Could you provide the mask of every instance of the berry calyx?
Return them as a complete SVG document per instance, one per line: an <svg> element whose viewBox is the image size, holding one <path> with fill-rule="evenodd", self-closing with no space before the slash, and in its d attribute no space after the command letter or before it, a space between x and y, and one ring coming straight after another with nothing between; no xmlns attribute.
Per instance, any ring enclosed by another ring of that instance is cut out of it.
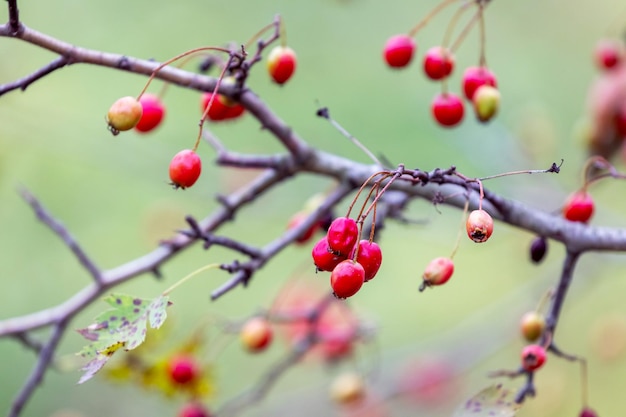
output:
<svg viewBox="0 0 626 417"><path fill-rule="evenodd" d="M126 131L131 129L136 126L142 116L143 109L141 104L133 97L127 96L119 99L114 102L109 109L106 120L110 131L116 136L121 131Z"/></svg>
<svg viewBox="0 0 626 417"><path fill-rule="evenodd" d="M492 234L493 230L493 219L485 210L479 209L471 212L468 217L466 223L466 230L469 238L476 243L482 243L487 241Z"/></svg>
<svg viewBox="0 0 626 417"><path fill-rule="evenodd" d="M267 68L270 75L275 82L281 85L290 79L295 71L297 63L296 54L290 47L278 45L273 48L268 56L267 63Z"/></svg>
<svg viewBox="0 0 626 417"><path fill-rule="evenodd" d="M439 46L435 46L428 50L424 59L424 71L428 78L435 80L440 80L447 77L452 73L454 66L454 57L450 51L445 48Z"/></svg>
<svg viewBox="0 0 626 417"><path fill-rule="evenodd" d="M411 61L416 48L415 41L410 36L403 34L390 37L386 43L383 52L384 61L392 68L401 68L407 66Z"/></svg>
<svg viewBox="0 0 626 417"><path fill-rule="evenodd" d="M545 328L546 324L545 319L542 315L535 311L531 311L524 314L521 319L520 324L520 330L522 335L527 341L532 342L538 340L541 336Z"/></svg>
<svg viewBox="0 0 626 417"><path fill-rule="evenodd" d="M617 66L623 61L625 53L623 44L618 39L602 39L596 45L594 51L594 60L597 67L601 70L609 70Z"/></svg>
<svg viewBox="0 0 626 417"><path fill-rule="evenodd" d="M240 340L243 347L250 352L255 353L265 350L271 342L273 337L273 332L270 323L265 319L261 317L255 317L248 320L241 329L240 336Z"/></svg>
<svg viewBox="0 0 626 417"><path fill-rule="evenodd" d="M199 177L201 173L201 161L198 155L192 150L187 149L181 151L175 155L170 163L169 172L171 183L175 188L180 188L184 189L193 185Z"/></svg>
<svg viewBox="0 0 626 417"><path fill-rule="evenodd" d="M471 101L473 98L474 94L479 87L483 85L488 85L493 87L497 87L497 83L495 75L487 68L482 66L480 67L469 67L466 69L462 78L462 86L466 98Z"/></svg>
<svg viewBox="0 0 626 417"><path fill-rule="evenodd" d="M208 119L212 121L220 121L238 118L244 113L245 109L242 105L220 94L217 94L211 105L207 115ZM201 99L201 111L204 112L214 94L207 92L202 94Z"/></svg>
<svg viewBox="0 0 626 417"><path fill-rule="evenodd" d="M441 126L448 127L453 127L462 121L464 114L464 106L462 100L457 95L450 93L441 93L436 95L431 104L431 110L434 118Z"/></svg>
<svg viewBox="0 0 626 417"><path fill-rule="evenodd" d="M173 356L168 362L167 367L168 375L173 382L183 385L194 381L201 373L199 365L196 360L196 359L191 356L183 354Z"/></svg>
<svg viewBox="0 0 626 417"><path fill-rule="evenodd" d="M354 219L346 217L337 217L331 224L327 232L327 239L329 248L336 254L347 257L352 251L358 239L358 227Z"/></svg>
<svg viewBox="0 0 626 417"><path fill-rule="evenodd" d="M500 105L500 93L498 89L489 85L483 85L478 87L474 93L472 100L475 114L479 121L485 123L492 119L496 114Z"/></svg>
<svg viewBox="0 0 626 417"><path fill-rule="evenodd" d="M347 372L336 377L330 388L330 396L332 400L339 404L345 405L353 403L363 398L365 394L365 384L363 379L360 375L351 372Z"/></svg>
<svg viewBox="0 0 626 417"><path fill-rule="evenodd" d="M161 122L165 114L165 107L159 97L149 93L145 93L140 97L139 102L142 107L142 115L139 121L136 125L135 128L138 132L145 133L149 132L156 128Z"/></svg>
<svg viewBox="0 0 626 417"><path fill-rule="evenodd" d="M580 190L571 194L566 200L563 206L562 211L564 218L571 221L586 223L591 219L594 211L594 203L592 197L584 190Z"/></svg>
<svg viewBox="0 0 626 417"><path fill-rule="evenodd" d="M364 269L359 263L352 260L344 260L337 265L332 271L330 279L330 283L336 297L343 299L350 297L357 293L364 283L365 273Z"/></svg>
<svg viewBox="0 0 626 417"><path fill-rule="evenodd" d="M540 263L544 258L547 252L548 247L548 243L546 238L542 236L537 236L532 240L530 247L530 257L533 263Z"/></svg>
<svg viewBox="0 0 626 417"><path fill-rule="evenodd" d="M328 245L328 242L326 236L318 241L314 246L312 250L312 255L314 263L318 271L333 271L336 266L341 262L347 259L347 256L338 255L332 252Z"/></svg>
<svg viewBox="0 0 626 417"><path fill-rule="evenodd" d="M426 288L432 286L444 285L451 277L454 271L454 264L451 258L439 257L430 261L423 273L423 281L419 288L420 292Z"/></svg>
<svg viewBox="0 0 626 417"><path fill-rule="evenodd" d="M365 273L364 281L366 282L372 279L377 273L382 263L382 252L379 245L375 242L371 242L367 240L360 240L359 245L358 252L356 261L363 266Z"/></svg>
<svg viewBox="0 0 626 417"><path fill-rule="evenodd" d="M587 407L586 407L580 412L579 417L598 417L597 413L593 410Z"/></svg>
<svg viewBox="0 0 626 417"><path fill-rule="evenodd" d="M522 368L528 372L532 372L538 369L545 363L546 359L546 352L544 347L540 345L527 345L522 351L521 355L522 363Z"/></svg>
<svg viewBox="0 0 626 417"><path fill-rule="evenodd" d="M201 404L197 402L192 402L184 405L178 412L177 417L211 417L210 412Z"/></svg>

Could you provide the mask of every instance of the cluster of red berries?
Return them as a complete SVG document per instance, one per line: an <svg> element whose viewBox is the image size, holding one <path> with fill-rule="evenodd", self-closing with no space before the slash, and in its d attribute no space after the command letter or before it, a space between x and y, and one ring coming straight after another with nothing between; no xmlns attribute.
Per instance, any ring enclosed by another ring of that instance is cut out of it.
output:
<svg viewBox="0 0 626 417"><path fill-rule="evenodd" d="M465 97L473 106L477 119L482 122L486 122L492 119L499 109L500 96L495 75L485 65L470 67L465 70L462 79L462 88ZM444 87L442 92L436 95L431 104L431 111L434 118L441 126L450 127L458 125L463 119L465 113L463 100L460 96L447 91ZM423 60L423 69L426 77L434 81L446 81L454 71L455 61L453 53L447 48L440 46L435 46L428 50ZM416 42L408 35L402 34L389 37L383 51L383 57L388 66L395 69L407 67L415 56Z"/></svg>
<svg viewBox="0 0 626 417"><path fill-rule="evenodd" d="M364 283L374 278L382 264L382 253L379 245L375 242L368 240L359 240L359 229L355 220L348 217L338 217L331 223L326 235L315 244L312 250L313 261L318 271L331 271L330 283L335 295L339 298L348 298L357 293Z"/></svg>

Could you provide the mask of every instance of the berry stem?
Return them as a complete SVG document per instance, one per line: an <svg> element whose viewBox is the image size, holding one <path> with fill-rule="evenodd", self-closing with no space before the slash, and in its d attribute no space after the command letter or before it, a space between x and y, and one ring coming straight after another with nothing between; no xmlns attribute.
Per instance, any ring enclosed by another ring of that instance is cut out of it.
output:
<svg viewBox="0 0 626 417"><path fill-rule="evenodd" d="M480 30L480 50L479 67L486 67L486 35L484 13L484 6L482 2L479 2L478 5L479 26Z"/></svg>
<svg viewBox="0 0 626 417"><path fill-rule="evenodd" d="M580 364L581 380L581 397L583 408L588 408L588 368L586 359L582 358L578 358Z"/></svg>
<svg viewBox="0 0 626 417"><path fill-rule="evenodd" d="M476 23L476 22L480 20L480 16L482 15L482 11L485 6L481 4L478 6L479 10L473 15L472 19L468 22L454 42L450 48L451 53L454 53L460 46L463 41L467 36L470 31ZM481 50L482 52L482 45Z"/></svg>
<svg viewBox="0 0 626 417"><path fill-rule="evenodd" d="M219 269L222 265L218 263L212 263L214 264L209 264L194 271L181 279L163 292L162 295L164 296L168 295L177 288L195 276L205 271L212 269Z"/></svg>
<svg viewBox="0 0 626 417"><path fill-rule="evenodd" d="M367 186L371 180L372 180L377 176L382 175L383 177L381 180L390 176L391 174L387 171L380 171L371 175L362 185L359 189L349 207L347 212L346 217L350 217L351 210L353 209L354 205L358 199L360 195ZM371 196L371 192L370 190L370 194Z"/></svg>
<svg viewBox="0 0 626 417"><path fill-rule="evenodd" d="M442 43L442 47L445 48L449 45L452 34L457 24L459 19L461 16L473 2L469 2L460 6L450 20L445 31Z"/></svg>
<svg viewBox="0 0 626 417"><path fill-rule="evenodd" d="M446 7L451 4L460 0L446 0L438 4L435 8L434 8L415 26L407 33L411 37L415 37L415 36L419 30L426 26L430 20Z"/></svg>
<svg viewBox="0 0 626 417"><path fill-rule="evenodd" d="M176 65L176 68L183 68L187 63L193 59L198 57L199 56L195 56L191 55L193 56L188 56ZM159 98L163 98L166 92L170 85L170 83L166 82L165 81L157 95ZM208 52L207 54L200 54L200 56L209 56Z"/></svg>
<svg viewBox="0 0 626 417"><path fill-rule="evenodd" d="M469 210L469 196L468 196L464 205L461 218L461 224L458 232L457 235L456 241L450 256L451 261L453 259L460 245L461 240L463 233L465 229L465 225L467 214Z"/></svg>
<svg viewBox="0 0 626 417"><path fill-rule="evenodd" d="M559 173L561 165L564 163L562 159L561 162L558 166L554 162L551 167L547 169L543 170L527 170L511 171L483 177L478 178L478 180L482 181L494 179L509 176L525 174L550 173Z"/></svg>
<svg viewBox="0 0 626 417"><path fill-rule="evenodd" d="M548 302L553 296L553 289L549 289L551 290L546 291L541 298L535 310L539 313L543 314L543 313Z"/></svg>
<svg viewBox="0 0 626 417"><path fill-rule="evenodd" d="M379 191L367 210L364 214L359 213L359 219L363 218L363 220L366 219L369 214L373 209L377 203L380 198L396 179L400 177L403 174L399 171L396 171L391 177L385 186ZM379 185L385 179L389 177L388 176L379 180ZM362 208L361 212L364 209Z"/></svg>
<svg viewBox="0 0 626 417"><path fill-rule="evenodd" d="M586 192L587 188L593 183L605 178L626 179L626 175L621 173L606 159L600 156L595 156L588 159L585 164L582 173L583 187L582 185L581 191ZM608 172L592 175L592 168L595 169L605 170Z"/></svg>
<svg viewBox="0 0 626 417"><path fill-rule="evenodd" d="M274 28L275 30L277 25L281 25L281 20L280 16L277 16L274 22L268 24L262 28L251 37L244 45L244 49L247 50L252 46L254 42L261 38L261 36L267 32L268 30ZM282 37L282 32L281 35Z"/></svg>

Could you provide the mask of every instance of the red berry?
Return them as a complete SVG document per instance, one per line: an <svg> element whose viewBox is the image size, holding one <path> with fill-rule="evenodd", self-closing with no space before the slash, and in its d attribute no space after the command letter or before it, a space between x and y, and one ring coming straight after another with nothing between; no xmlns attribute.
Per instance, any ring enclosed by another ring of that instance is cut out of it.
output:
<svg viewBox="0 0 626 417"><path fill-rule="evenodd" d="M410 62L413 56L416 46L416 45L413 39L407 35L402 34L390 37L384 47L383 55L386 62L391 68L399 68L407 66Z"/></svg>
<svg viewBox="0 0 626 417"><path fill-rule="evenodd" d="M199 177L201 172L201 161L198 155L194 151L186 149L181 151L174 156L169 167L169 173L172 185L176 188L180 188L184 189L193 185Z"/></svg>
<svg viewBox="0 0 626 417"><path fill-rule="evenodd" d="M432 113L436 121L441 125L445 127L451 127L457 125L463 119L464 111L464 106L462 101L457 95L450 93L442 93L435 96L431 106Z"/></svg>
<svg viewBox="0 0 626 417"><path fill-rule="evenodd" d="M532 240L530 248L530 256L533 263L540 263L544 258L547 251L548 246L547 239L542 236L537 236Z"/></svg>
<svg viewBox="0 0 626 417"><path fill-rule="evenodd" d="M265 319L260 317L254 317L246 322L242 328L240 334L240 340L243 346L250 352L259 352L266 349L272 340L273 336L273 332L269 322Z"/></svg>
<svg viewBox="0 0 626 417"><path fill-rule="evenodd" d="M594 202L590 195L585 190L580 190L571 194L567 199L562 209L563 215L567 220L585 223L591 219L594 211Z"/></svg>
<svg viewBox="0 0 626 417"><path fill-rule="evenodd" d="M329 248L335 253L347 257L352 251L358 239L358 227L354 219L345 217L337 217L331 224L327 232L327 239Z"/></svg>
<svg viewBox="0 0 626 417"><path fill-rule="evenodd" d="M359 243L359 247L356 261L363 266L365 273L365 280L366 282L372 279L377 274L382 262L382 252L379 245L375 242L371 242L367 240L361 240Z"/></svg>
<svg viewBox="0 0 626 417"><path fill-rule="evenodd" d="M161 122L165 113L165 108L159 97L149 93L144 93L139 100L142 107L142 115L139 121L135 127L136 130L143 133L148 132L156 128Z"/></svg>
<svg viewBox="0 0 626 417"><path fill-rule="evenodd" d="M602 39L596 45L594 51L594 59L597 67L602 70L608 70L617 66L624 58L624 46L618 39Z"/></svg>
<svg viewBox="0 0 626 417"><path fill-rule="evenodd" d="M274 47L268 56L267 63L268 72L274 81L279 84L283 84L290 79L295 71L297 63L295 52L290 48L286 46L279 46Z"/></svg>
<svg viewBox="0 0 626 417"><path fill-rule="evenodd" d="M192 402L185 405L180 409L177 417L211 417L210 412L201 404L196 402Z"/></svg>
<svg viewBox="0 0 626 417"><path fill-rule="evenodd" d="M331 286L336 297L341 298L347 298L352 296L358 292L364 282L365 272L363 267L358 263L352 260L346 260L339 263L332 271L330 279Z"/></svg>
<svg viewBox="0 0 626 417"><path fill-rule="evenodd" d="M126 96L128 97L123 97L114 102L107 114L107 122L110 130L115 136L121 131L126 131L135 127L142 117L142 105L134 97Z"/></svg>
<svg viewBox="0 0 626 417"><path fill-rule="evenodd" d="M217 94L211 105L211 107L207 114L208 119L212 121L219 121L237 118L244 113L245 109L242 105L223 96L224 95ZM204 93L201 98L201 111L204 112L210 101L213 94L211 93Z"/></svg>
<svg viewBox="0 0 626 417"><path fill-rule="evenodd" d="M347 259L347 256L338 255L332 252L329 248L327 238L323 237L315 245L312 250L312 255L316 268L321 271L331 271L341 262Z"/></svg>
<svg viewBox="0 0 626 417"><path fill-rule="evenodd" d="M597 413L593 410L587 407L585 407L581 412L579 415L579 417L598 417Z"/></svg>
<svg viewBox="0 0 626 417"><path fill-rule="evenodd" d="M462 85L465 96L468 100L472 100L475 92L481 85L488 85L493 87L497 87L497 82L494 74L490 70L485 67L470 67L465 70L462 80Z"/></svg>
<svg viewBox="0 0 626 417"><path fill-rule="evenodd" d="M525 371L532 372L538 369L545 363L546 357L546 352L544 348L540 345L527 345L522 351L521 355L522 363L522 367Z"/></svg>
<svg viewBox="0 0 626 417"><path fill-rule="evenodd" d="M288 222L287 229L290 230L297 227L308 218L309 214L304 211L299 211L292 216ZM315 222L315 223L302 233L295 241L296 243L301 244L305 243L311 239L314 234L320 227L319 222Z"/></svg>
<svg viewBox="0 0 626 417"><path fill-rule="evenodd" d="M184 354L180 354L172 357L169 361L167 367L169 377L174 382L180 384L186 384L196 379L200 373L200 368L195 358Z"/></svg>
<svg viewBox="0 0 626 417"><path fill-rule="evenodd" d="M352 354L353 350L355 335L355 329L351 328L338 328L337 324L319 323L317 327L317 331L320 342L319 346L323 357L327 362L336 362Z"/></svg>
<svg viewBox="0 0 626 417"><path fill-rule="evenodd" d="M520 330L523 336L527 341L532 342L536 341L542 334L545 328L546 324L544 317L540 314L535 311L531 311L524 314L520 322Z"/></svg>
<svg viewBox="0 0 626 417"><path fill-rule="evenodd" d="M469 215L466 222L466 230L468 235L471 240L477 243L482 243L487 241L492 234L493 230L493 218L484 210L481 209L472 211Z"/></svg>
<svg viewBox="0 0 626 417"><path fill-rule="evenodd" d="M425 269L423 275L423 281L419 289L421 291L430 286L436 286L445 284L451 277L454 271L454 265L452 259L443 257L439 257L430 261L430 262Z"/></svg>
<svg viewBox="0 0 626 417"><path fill-rule="evenodd" d="M424 60L424 71L429 78L433 80L440 80L450 75L453 70L454 64L454 57L451 52L444 48L439 46L435 46L427 51Z"/></svg>

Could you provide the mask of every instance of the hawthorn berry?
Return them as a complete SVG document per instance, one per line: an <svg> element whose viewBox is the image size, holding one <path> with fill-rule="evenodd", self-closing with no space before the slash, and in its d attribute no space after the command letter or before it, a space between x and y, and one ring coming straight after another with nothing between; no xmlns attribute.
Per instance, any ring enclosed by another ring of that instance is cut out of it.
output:
<svg viewBox="0 0 626 417"><path fill-rule="evenodd" d="M313 260L317 270L322 271L331 271L341 262L347 259L347 257L342 255L338 255L332 252L328 245L327 237L323 236L314 246L312 250L312 254Z"/></svg>
<svg viewBox="0 0 626 417"><path fill-rule="evenodd" d="M386 43L383 52L383 56L389 67L396 68L401 68L407 66L411 61L416 48L415 41L409 36L404 34L400 34L390 37Z"/></svg>
<svg viewBox="0 0 626 417"><path fill-rule="evenodd" d="M240 336L241 345L250 352L259 352L265 350L271 342L273 338L273 332L270 323L265 318L259 317L255 317L248 320L241 329Z"/></svg>
<svg viewBox="0 0 626 417"><path fill-rule="evenodd" d="M322 356L326 362L336 362L352 354L353 350L355 335L355 329L351 327L345 328L338 328L337 324L319 323L317 327L317 331L320 341L319 345Z"/></svg>
<svg viewBox="0 0 626 417"><path fill-rule="evenodd" d="M462 78L462 86L466 98L471 101L477 89L483 85L488 85L493 87L497 87L497 83L495 75L487 68L482 66L480 67L468 67L465 71Z"/></svg>
<svg viewBox="0 0 626 417"><path fill-rule="evenodd" d="M544 347L540 345L532 344L534 345L528 345L523 349L521 354L522 364L523 369L528 372L532 372L538 369L545 363L546 357L546 352Z"/></svg>
<svg viewBox="0 0 626 417"><path fill-rule="evenodd" d="M358 248L358 252L356 261L363 266L365 273L365 282L371 280L377 273L382 263L382 252L379 245L375 242L371 242L368 240L360 240Z"/></svg>
<svg viewBox="0 0 626 417"><path fill-rule="evenodd" d="M594 203L592 197L584 190L578 190L570 195L566 200L563 206L562 211L564 218L571 221L586 223L591 219L594 211Z"/></svg>
<svg viewBox="0 0 626 417"><path fill-rule="evenodd" d="M489 85L483 85L478 87L474 93L472 100L475 114L479 121L485 123L492 119L496 114L499 108L501 95L498 89Z"/></svg>
<svg viewBox="0 0 626 417"><path fill-rule="evenodd" d="M424 59L424 71L428 78L435 80L440 80L447 77L452 73L454 66L454 57L450 51L445 48L439 46L435 46L428 50Z"/></svg>
<svg viewBox="0 0 626 417"><path fill-rule="evenodd" d="M441 125L445 127L453 127L462 121L464 114L464 106L462 100L457 95L450 93L441 93L436 95L431 104L431 111L436 121Z"/></svg>
<svg viewBox="0 0 626 417"><path fill-rule="evenodd" d="M217 94L211 105L211 107L207 114L208 119L212 121L220 121L239 118L245 111L245 108L240 104L220 94ZM214 94L207 92L202 94L201 99L201 111L204 112Z"/></svg>
<svg viewBox="0 0 626 417"><path fill-rule="evenodd" d="M543 332L545 328L546 324L544 317L536 311L529 311L522 316L520 323L520 330L523 337L529 342L533 342L539 339Z"/></svg>
<svg viewBox="0 0 626 417"><path fill-rule="evenodd" d="M532 240L530 247L530 257L533 263L540 263L544 258L547 252L548 246L547 239L543 236L537 236Z"/></svg>
<svg viewBox="0 0 626 417"><path fill-rule="evenodd" d="M183 385L189 383L198 378L201 372L200 367L195 358L189 355L183 354L179 354L170 358L167 364L167 369L168 375L173 382Z"/></svg>
<svg viewBox="0 0 626 417"><path fill-rule="evenodd" d="M471 212L468 217L466 223L466 230L468 235L471 240L477 243L482 243L487 241L492 234L493 230L493 219L485 210L479 209Z"/></svg>
<svg viewBox="0 0 626 417"><path fill-rule="evenodd" d="M115 101L111 106L107 114L107 121L109 129L115 136L121 131L126 131L135 127L140 120L143 112L142 105L134 97L126 96Z"/></svg>
<svg viewBox="0 0 626 417"><path fill-rule="evenodd" d="M142 115L135 128L138 132L145 133L149 132L156 128L161 122L165 114L165 107L159 97L149 93L145 93L140 97L139 102L142 107Z"/></svg>
<svg viewBox="0 0 626 417"><path fill-rule="evenodd" d="M192 150L187 149L181 151L175 155L170 163L169 172L171 183L175 188L180 188L184 189L193 185L199 177L201 173L201 161L198 155Z"/></svg>
<svg viewBox="0 0 626 417"><path fill-rule="evenodd" d="M336 403L344 405L353 403L362 399L365 394L365 382L361 376L352 372L347 372L337 376L330 387L330 396Z"/></svg>
<svg viewBox="0 0 626 417"><path fill-rule="evenodd" d="M454 271L454 265L452 259L444 257L439 257L430 261L423 273L423 281L419 288L422 292L426 287L442 285L446 283L451 277Z"/></svg>
<svg viewBox="0 0 626 417"><path fill-rule="evenodd" d="M275 82L282 85L291 78L296 69L297 61L295 52L290 47L278 45L271 50L267 60L267 68L270 75Z"/></svg>
<svg viewBox="0 0 626 417"><path fill-rule="evenodd" d="M587 407L586 407L582 409L578 417L598 417L597 413L593 410Z"/></svg>
<svg viewBox="0 0 626 417"><path fill-rule="evenodd" d="M329 248L336 254L344 256L348 256L352 251L358 239L359 230L355 220L348 217L339 217L334 219L327 232L327 240Z"/></svg>
<svg viewBox="0 0 626 417"><path fill-rule="evenodd" d="M336 297L343 299L350 297L357 293L363 284L364 283L365 273L363 266L357 262L348 259L341 262L333 269L330 279L330 283Z"/></svg>
<svg viewBox="0 0 626 417"><path fill-rule="evenodd" d="M313 236L316 231L320 228L320 222L316 222L302 233L295 241L296 243L301 244L308 242ZM287 229L290 230L297 227L308 218L309 214L304 211L299 211L292 216L288 222Z"/></svg>
<svg viewBox="0 0 626 417"><path fill-rule="evenodd" d="M602 39L596 45L594 51L594 58L596 66L601 70L609 70L617 66L621 63L624 58L624 46L618 39Z"/></svg>
<svg viewBox="0 0 626 417"><path fill-rule="evenodd" d="M191 402L184 405L179 411L177 417L211 417L210 413L201 403L195 402Z"/></svg>

